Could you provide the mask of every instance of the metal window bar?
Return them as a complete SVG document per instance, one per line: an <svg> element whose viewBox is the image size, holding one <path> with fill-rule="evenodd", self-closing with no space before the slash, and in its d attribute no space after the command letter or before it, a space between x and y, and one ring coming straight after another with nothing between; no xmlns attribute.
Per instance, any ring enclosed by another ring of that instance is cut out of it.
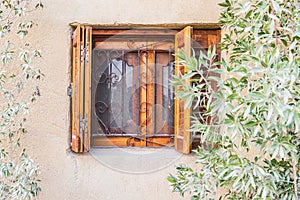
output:
<svg viewBox="0 0 300 200"><path fill-rule="evenodd" d="M122 54L122 74L121 72L122 76L121 80L122 86L122 99L121 110L122 114L121 112L122 117L121 122L121 128L122 132L121 130L122 136L124 133L124 122L125 114L124 110L125 96L125 87L123 86L126 86L126 78L123 77L126 75L126 70L125 53L123 49Z"/></svg>
<svg viewBox="0 0 300 200"><path fill-rule="evenodd" d="M140 69L140 62L141 62L140 58L141 54L140 50L138 50L138 74L137 72L138 76L137 81L138 81L137 83L137 87L135 87L135 90L137 90L137 95L138 101L137 101L138 103L136 111L137 113L136 121L137 119L136 125L138 125L139 127L140 123L140 89L141 85L140 82L141 84ZM139 136L140 132L140 129L136 130L139 132L137 133Z"/></svg>
<svg viewBox="0 0 300 200"><path fill-rule="evenodd" d="M152 120L153 134L156 134L156 113L157 115L156 108L156 98L157 94L156 89L157 83L156 85L157 81L156 76L157 72L156 67L157 69L157 55L155 51L153 52L154 56L154 65L152 75L153 92L154 94L151 96L153 97L152 102L153 102L152 109Z"/></svg>
<svg viewBox="0 0 300 200"><path fill-rule="evenodd" d="M111 80L112 66L112 62L110 58L109 59L108 77L108 80L107 78L108 84L108 89L109 87L108 94L108 101L107 99L108 111L107 109L108 113L107 115L108 121L107 121L108 123L108 128L110 131L111 127L111 88L112 84Z"/></svg>
<svg viewBox="0 0 300 200"><path fill-rule="evenodd" d="M117 136L128 136L139 135L142 133L139 131L134 134L129 134L124 131L124 121L123 121L125 114L125 103L129 103L125 101L126 99L126 94L127 94L125 90L126 80L123 76L125 75L126 71L126 61L125 57L127 52L123 51L119 51L117 55L118 58L121 58L122 62L122 70L118 69L112 69L116 67L112 60L112 51L108 50L104 50L105 54L105 62L97 67L104 67L104 65L108 66L106 70L101 73L101 76L105 76L106 81L103 83L99 83L106 88L108 95L106 95L106 113L101 116L97 116L99 123L103 125L105 124L103 133ZM112 124L115 119L111 116L112 114L112 88L114 84L112 77L112 73L114 73L114 70L119 70L122 75L121 87L122 92L121 97L121 115L117 115L122 117L122 123L121 127L111 127L115 125ZM173 126L172 114L173 116L172 108L173 92L171 87L167 85L164 90L167 90L167 98L163 97L163 104L167 107L168 111L166 117L167 117L168 127L167 133L159 133L156 126L156 116L157 112L156 107L152 107L153 114L151 112L152 121L153 133L159 136L166 136L171 134L171 129L169 128ZM136 120L135 124L140 125L140 119L141 115L140 111L141 105L141 99L140 95L141 79L140 72L141 74L141 54L146 50L137 50L136 52L138 61L137 66L138 75L137 80L134 80L133 85L133 93L137 93L137 102L133 102L133 99L130 103L138 103L137 108L139 109L133 110L136 113ZM157 102L156 95L157 97L157 79L156 74L159 66L157 62L158 60L158 52L154 51L154 64L152 76L151 84L153 84L153 97L152 101L155 105ZM163 79L167 78L168 83L172 77L173 68L172 55L172 50L170 49L168 53L168 66L166 67L167 77L164 77L162 73ZM119 128L120 132L116 132L112 131L111 132L112 128ZM149 66L148 59L146 65ZM98 103L99 99L95 102Z"/></svg>
<svg viewBox="0 0 300 200"><path fill-rule="evenodd" d="M169 48L168 57L168 65L169 63L168 70L168 105L167 107L169 115L168 113L168 120L167 118L169 126L168 127L168 134L170 134L171 130L170 131L170 126L172 125L170 117L171 113L171 101L170 97L171 99L170 92L170 86L169 82L171 79L171 71L170 73L172 65L171 60L171 51Z"/></svg>

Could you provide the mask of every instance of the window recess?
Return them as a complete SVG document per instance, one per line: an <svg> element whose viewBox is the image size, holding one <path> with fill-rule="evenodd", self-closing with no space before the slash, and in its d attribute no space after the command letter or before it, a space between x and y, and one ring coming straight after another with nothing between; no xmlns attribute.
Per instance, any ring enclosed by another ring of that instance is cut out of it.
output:
<svg viewBox="0 0 300 200"><path fill-rule="evenodd" d="M183 74L187 71L185 67L175 63L174 53L182 49L190 56L192 46L196 49L205 48L212 44L218 44L220 34L219 30L194 30L189 26L181 30L145 29L128 30L124 29L94 29L90 26L77 25L72 38L72 77L71 84L72 88L71 103L72 122L71 147L74 152L82 152L89 151L91 146L124 146L157 147L165 146L175 148L178 152L189 153L191 148L192 141L195 135L189 132L191 109L184 109L184 101L174 98L174 94L178 88L173 88L169 83L174 74ZM193 44L192 39L196 40Z"/></svg>

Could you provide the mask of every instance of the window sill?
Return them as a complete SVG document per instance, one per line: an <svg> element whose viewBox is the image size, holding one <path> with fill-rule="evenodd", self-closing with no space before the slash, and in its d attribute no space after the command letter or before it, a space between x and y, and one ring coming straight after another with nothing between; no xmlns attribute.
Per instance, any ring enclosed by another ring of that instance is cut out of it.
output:
<svg viewBox="0 0 300 200"><path fill-rule="evenodd" d="M174 164L178 159L184 155L177 152L172 148L150 148L128 147L120 147L122 148L115 147L109 148L111 147L100 147L98 148L92 148L89 153L92 156L103 165L117 171L134 174L151 173L155 172Z"/></svg>

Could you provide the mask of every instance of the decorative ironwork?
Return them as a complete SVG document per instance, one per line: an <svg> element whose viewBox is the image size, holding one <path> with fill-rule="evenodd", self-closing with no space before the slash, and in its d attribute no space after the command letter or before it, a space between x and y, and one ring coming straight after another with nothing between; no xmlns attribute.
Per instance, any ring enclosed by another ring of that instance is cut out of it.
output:
<svg viewBox="0 0 300 200"><path fill-rule="evenodd" d="M96 111L100 113L101 114L105 113L108 108L108 106L105 102L101 101L98 101L95 105Z"/></svg>
<svg viewBox="0 0 300 200"><path fill-rule="evenodd" d="M118 50L93 49L93 56L92 87L92 109L93 127L92 134L129 135L133 137L147 132L150 125L153 127L153 134L160 135L166 135L173 134L173 89L169 85L173 72L173 61L172 50L165 52L156 52L152 50L146 51L146 46L135 46L134 40L129 40L128 45L131 49L130 51ZM149 88L151 83L153 94L151 94L146 101L141 98L141 92L143 89L143 96ZM148 57L148 53L154 56L154 61L151 69L149 68ZM146 120L141 122L141 114L146 112ZM165 59L163 63L158 63L161 58ZM152 43L151 45L159 45L159 43ZM159 75L160 81L156 80ZM149 101L150 96L154 98ZM140 69L143 65L143 70Z"/></svg>
<svg viewBox="0 0 300 200"><path fill-rule="evenodd" d="M110 76L108 80L108 82L109 82L113 85L111 86L116 86L119 81L120 81L120 77L115 73L112 73L108 76Z"/></svg>

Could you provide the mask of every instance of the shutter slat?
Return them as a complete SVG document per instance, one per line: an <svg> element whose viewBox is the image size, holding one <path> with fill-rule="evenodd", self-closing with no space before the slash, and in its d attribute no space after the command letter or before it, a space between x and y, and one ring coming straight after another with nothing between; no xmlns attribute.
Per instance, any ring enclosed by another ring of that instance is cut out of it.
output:
<svg viewBox="0 0 300 200"><path fill-rule="evenodd" d="M84 105L84 116L86 124L86 128L84 134L84 150L85 152L90 150L90 142L91 136L90 138L91 130L91 66L92 43L92 28L90 27L86 27L85 30L85 52L86 50L85 59L85 69L84 67L85 73L85 79L84 84L85 82L84 88L85 86Z"/></svg>
<svg viewBox="0 0 300 200"><path fill-rule="evenodd" d="M80 123L79 140L80 138L79 145L79 152L83 152L83 148L84 132L84 91L84 74L85 56L84 44L85 38L85 34L84 27L82 26L80 26L81 33L80 40L80 67L79 72L80 70L79 77L79 117Z"/></svg>
<svg viewBox="0 0 300 200"><path fill-rule="evenodd" d="M71 142L72 150L75 152L79 152L80 140L79 136L80 122L79 117L80 119L79 104L79 88L80 62L80 44L81 36L80 32L81 30L80 26L77 26L77 27L73 33L73 38L72 45L73 43L72 49L73 47L72 64L72 85L73 89L72 100L72 133Z"/></svg>

